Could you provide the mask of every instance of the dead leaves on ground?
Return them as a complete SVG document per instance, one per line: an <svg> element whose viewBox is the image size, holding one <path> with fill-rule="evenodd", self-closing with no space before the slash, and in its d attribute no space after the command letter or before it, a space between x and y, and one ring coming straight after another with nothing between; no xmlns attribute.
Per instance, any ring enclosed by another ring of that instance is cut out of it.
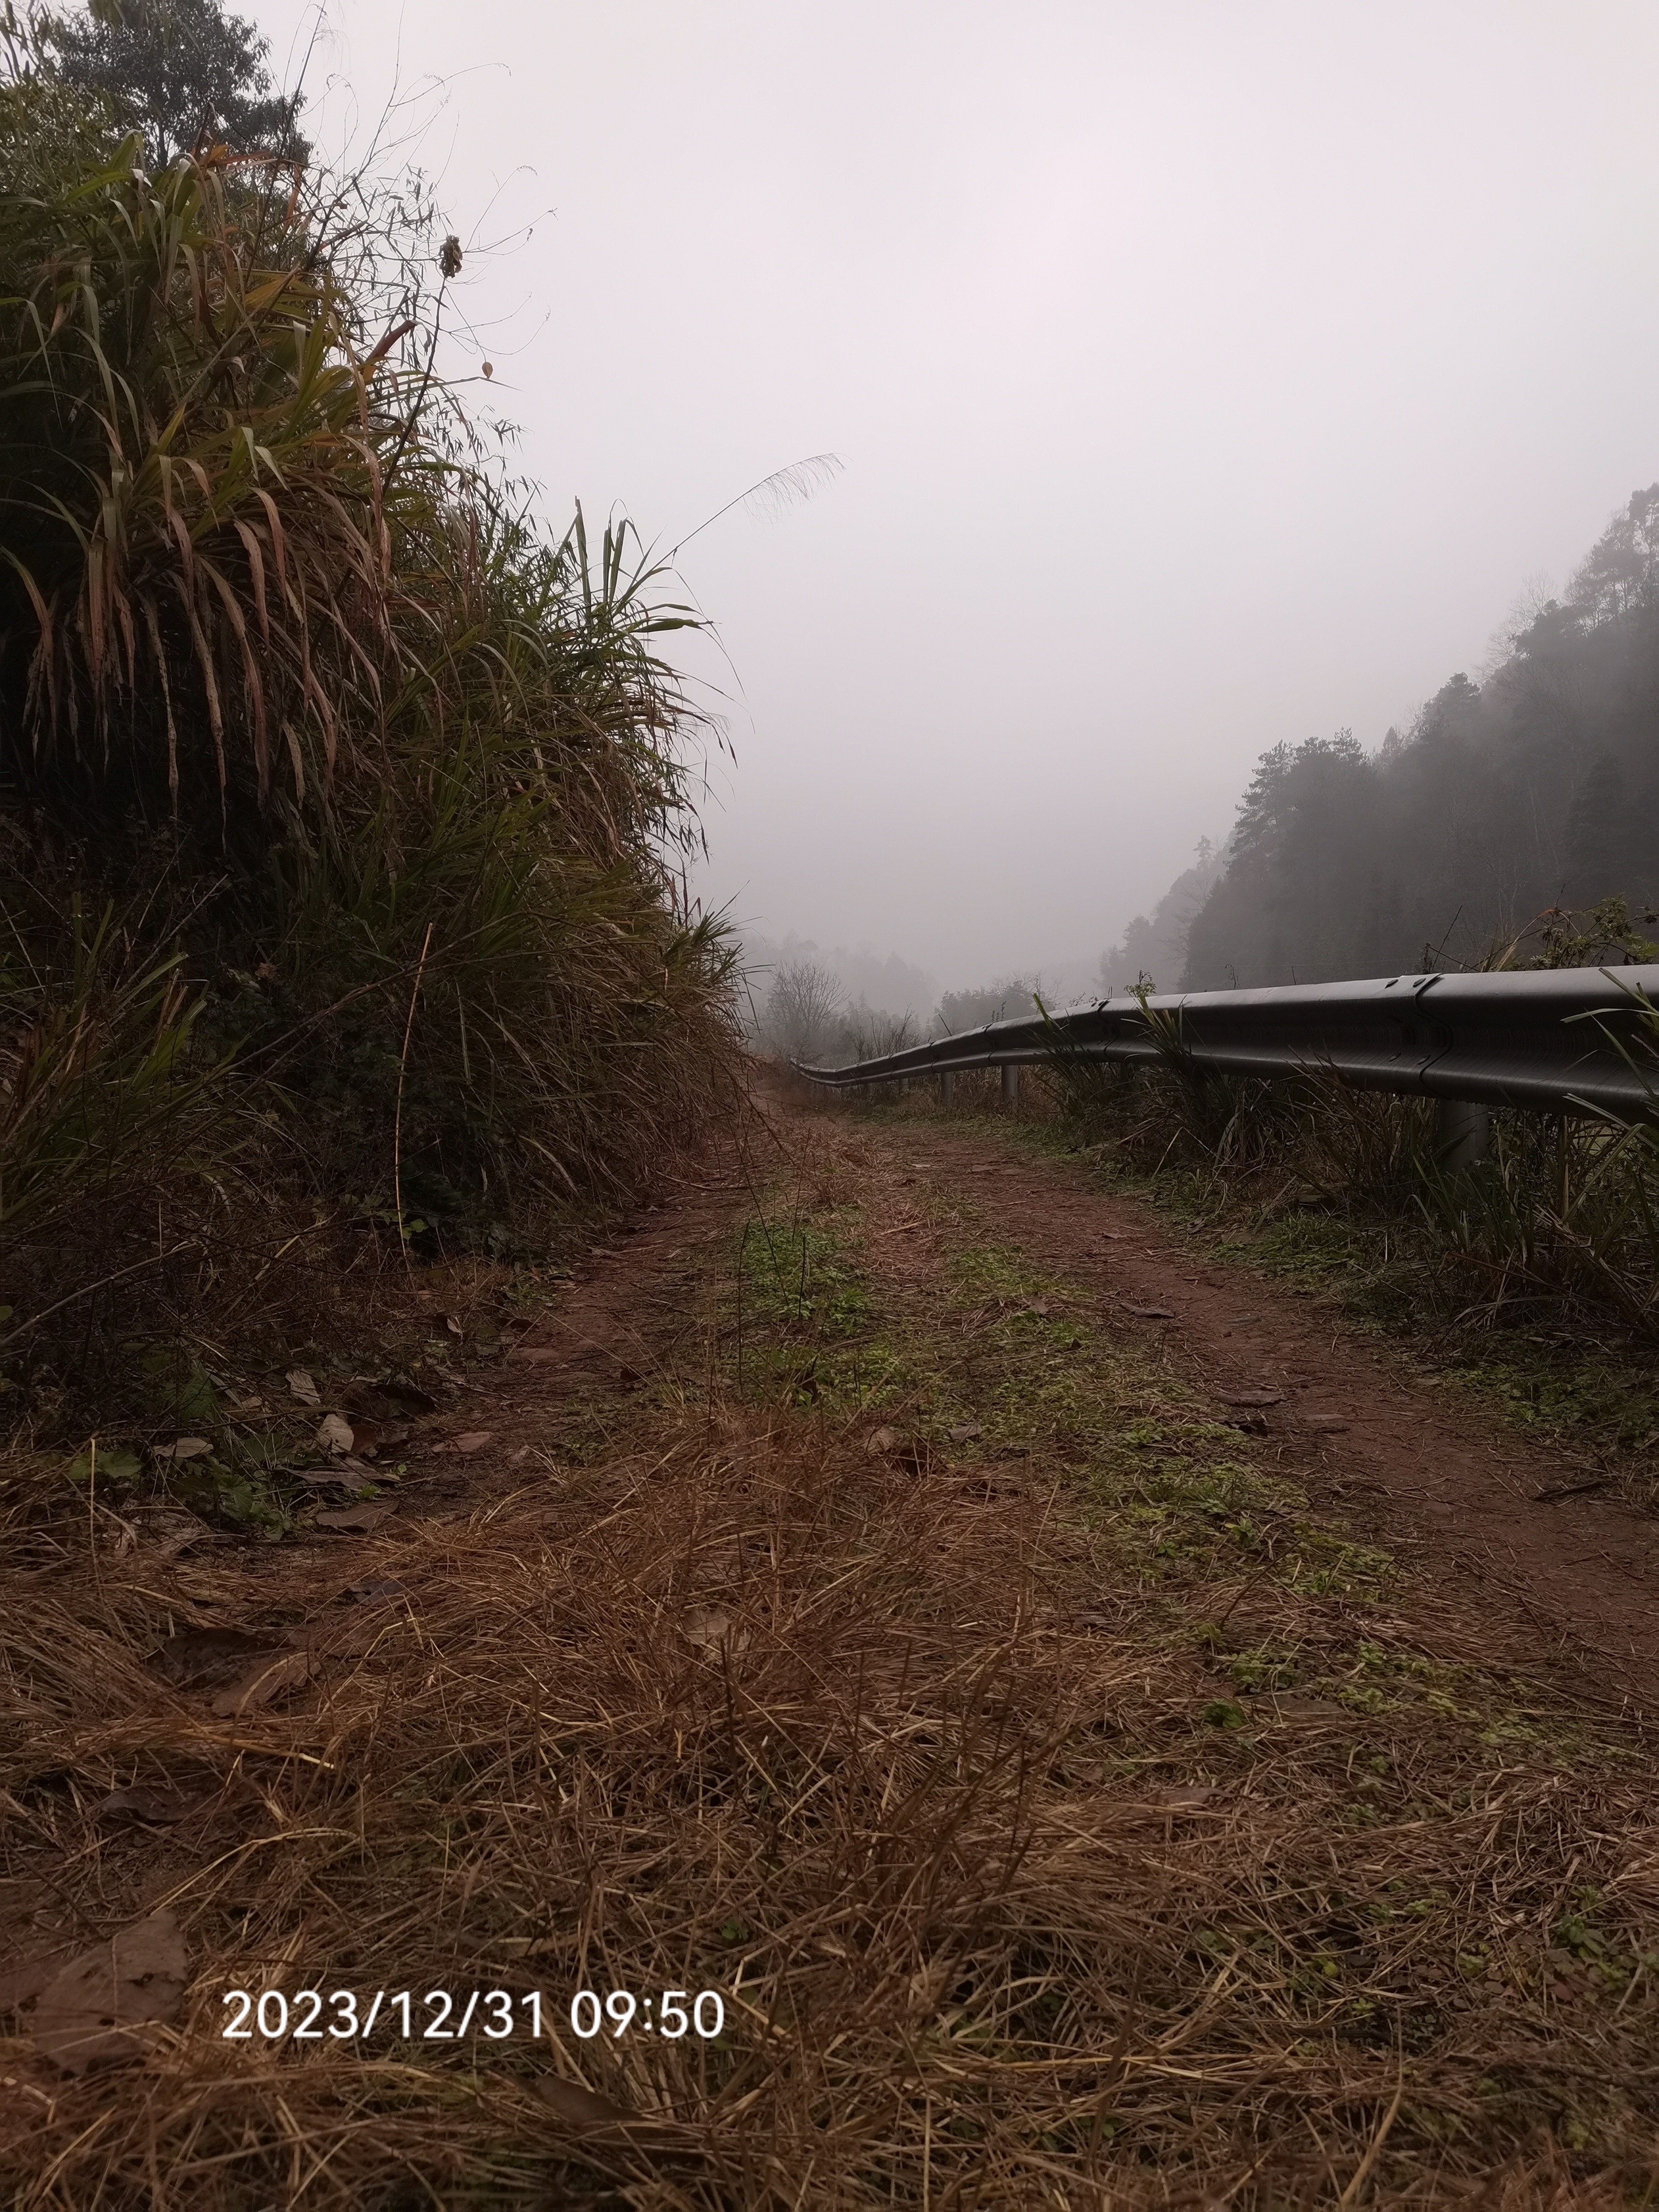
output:
<svg viewBox="0 0 1659 2212"><path fill-rule="evenodd" d="M538 2094L558 2121L597 2148L602 2146L655 2153L689 2152L698 2147L698 2134L667 2115L630 2110L605 2095L559 2076L549 2075L538 2084Z"/></svg>
<svg viewBox="0 0 1659 2212"><path fill-rule="evenodd" d="M726 1607L715 1604L689 1607L682 1620L682 1631L691 1644L713 1656L728 1654L735 1657L746 1648L750 1641L749 1632Z"/></svg>
<svg viewBox="0 0 1659 2212"><path fill-rule="evenodd" d="M187 1630L167 1639L150 1658L151 1668L175 1687L185 1691L209 1690L210 1711L218 1717L234 1717L270 1703L309 1681L312 1668L310 1655L280 1632L249 1632L228 1627Z"/></svg>
<svg viewBox="0 0 1659 2212"><path fill-rule="evenodd" d="M81 1953L58 1971L39 1995L32 2025L36 2050L65 2072L74 2074L142 2056L147 2040L137 2032L149 2026L171 2022L179 2013L189 1974L184 1937L172 1911L163 1909L119 1930L114 1936Z"/></svg>
<svg viewBox="0 0 1659 2212"><path fill-rule="evenodd" d="M884 1458L895 1467L919 1475L927 1471L933 1462L933 1452L925 1440L918 1438L902 1439L896 1430L884 1425L874 1430L866 1439L864 1448L866 1455Z"/></svg>
<svg viewBox="0 0 1659 2212"><path fill-rule="evenodd" d="M101 1821L133 1824L150 1828L177 1826L201 1809L218 1794L216 1788L188 1790L181 1787L159 1788L137 1784L113 1790L96 1805L94 1815Z"/></svg>
<svg viewBox="0 0 1659 2212"><path fill-rule="evenodd" d="M342 1534L368 1534L380 1528L392 1516L394 1510L390 1504L372 1502L355 1504L335 1510L319 1511L313 1516L312 1526Z"/></svg>

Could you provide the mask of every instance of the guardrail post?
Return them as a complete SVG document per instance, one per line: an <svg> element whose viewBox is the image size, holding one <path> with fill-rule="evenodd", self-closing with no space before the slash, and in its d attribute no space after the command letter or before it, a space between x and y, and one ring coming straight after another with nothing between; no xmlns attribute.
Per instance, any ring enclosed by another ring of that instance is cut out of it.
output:
<svg viewBox="0 0 1659 2212"><path fill-rule="evenodd" d="M1005 1064L1001 1069L1001 1102L1005 1109L1012 1111L1018 1109L1020 1070L1017 1064Z"/></svg>
<svg viewBox="0 0 1659 2212"><path fill-rule="evenodd" d="M1434 1139L1437 1160L1443 1170L1454 1174L1479 1164L1486 1158L1490 1126L1490 1110L1482 1103L1444 1097L1438 1102L1435 1121Z"/></svg>
<svg viewBox="0 0 1659 2212"><path fill-rule="evenodd" d="M953 1103L955 1078L952 1073L945 1072L939 1075L939 1101L941 1107L948 1109Z"/></svg>

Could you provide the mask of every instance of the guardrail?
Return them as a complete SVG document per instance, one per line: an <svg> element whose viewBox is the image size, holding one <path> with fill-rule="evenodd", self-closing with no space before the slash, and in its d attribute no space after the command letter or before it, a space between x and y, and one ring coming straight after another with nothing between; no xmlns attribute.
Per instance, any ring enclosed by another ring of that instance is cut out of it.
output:
<svg viewBox="0 0 1659 2212"><path fill-rule="evenodd" d="M1179 1057L1195 1070L1271 1078L1330 1073L1358 1087L1433 1097L1443 1102L1437 1142L1449 1164L1462 1164L1485 1152L1487 1112L1493 1106L1627 1121L1659 1118L1659 1058L1647 1074L1638 1040L1659 1003L1659 964L1615 969L1430 975L1257 990L1113 998L1056 1015L1006 1020L842 1068L799 1068L814 1084L848 1087L938 1075L946 1101L957 1073L1001 1067L1005 1100L1016 1098L1020 1066L1068 1058L1134 1064Z"/></svg>

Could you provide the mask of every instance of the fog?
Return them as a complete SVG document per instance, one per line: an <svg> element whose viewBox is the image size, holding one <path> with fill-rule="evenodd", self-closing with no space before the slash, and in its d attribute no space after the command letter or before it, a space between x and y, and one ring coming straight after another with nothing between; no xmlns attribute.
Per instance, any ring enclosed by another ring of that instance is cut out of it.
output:
<svg viewBox="0 0 1659 2212"><path fill-rule="evenodd" d="M453 367L494 367L479 395L514 418L551 519L617 504L665 547L781 464L828 452L842 472L771 521L738 507L683 548L682 573L720 635L687 648L730 741L711 755L702 895L765 937L899 957L948 987L1015 970L1085 965L1186 866L1200 836L1222 836L1262 749L1349 726L1370 747L1460 668L1478 673L1492 634L1529 579L1564 577L1633 487L1659 476L1659 143L1650 126L1659 16L1648 4L1110 4L619 0L589 5L331 0L307 70L320 151L361 141L393 83L445 77L422 145L468 253ZM251 0L278 70L297 68L313 14Z"/></svg>

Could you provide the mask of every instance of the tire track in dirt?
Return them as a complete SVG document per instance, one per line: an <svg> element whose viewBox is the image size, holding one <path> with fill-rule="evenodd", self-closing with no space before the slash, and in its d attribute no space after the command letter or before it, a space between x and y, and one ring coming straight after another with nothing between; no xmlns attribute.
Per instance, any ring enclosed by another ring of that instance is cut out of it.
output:
<svg viewBox="0 0 1659 2212"><path fill-rule="evenodd" d="M1212 1401L1273 1400L1238 1410L1269 1445L1277 1465L1325 1511L1401 1556L1435 1589L1449 1617L1502 1641L1518 1667L1571 1677L1574 1691L1605 1701L1659 1705L1659 1526L1589 1493L1539 1499L1589 1479L1580 1463L1452 1410L1346 1323L1328 1302L1285 1291L1249 1268L1204 1261L1178 1246L1150 1205L1098 1188L1083 1168L937 1122L912 1122L899 1134L867 1123L861 1134L942 1189L969 1200L994 1233L1091 1294L1099 1326L1133 1340Z"/></svg>

